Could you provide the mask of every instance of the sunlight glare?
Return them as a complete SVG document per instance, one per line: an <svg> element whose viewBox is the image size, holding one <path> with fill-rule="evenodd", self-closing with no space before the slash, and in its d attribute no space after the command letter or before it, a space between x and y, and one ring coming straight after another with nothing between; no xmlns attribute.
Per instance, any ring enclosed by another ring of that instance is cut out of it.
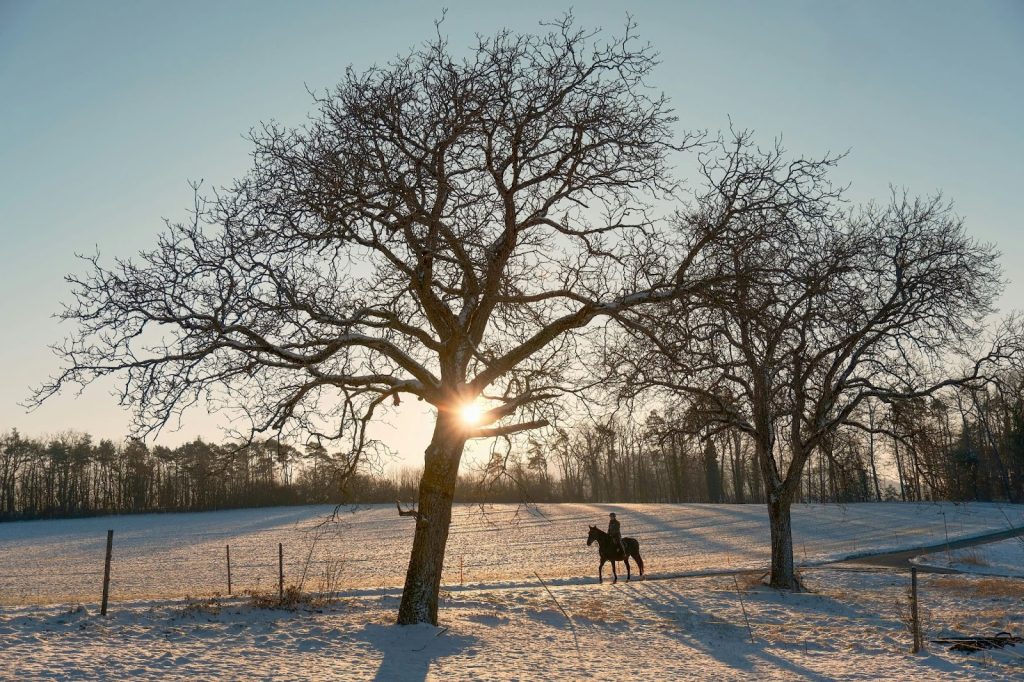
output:
<svg viewBox="0 0 1024 682"><path fill-rule="evenodd" d="M474 402L463 406L460 411L460 416L463 423L469 426L474 426L480 423L483 413L483 408L478 404Z"/></svg>

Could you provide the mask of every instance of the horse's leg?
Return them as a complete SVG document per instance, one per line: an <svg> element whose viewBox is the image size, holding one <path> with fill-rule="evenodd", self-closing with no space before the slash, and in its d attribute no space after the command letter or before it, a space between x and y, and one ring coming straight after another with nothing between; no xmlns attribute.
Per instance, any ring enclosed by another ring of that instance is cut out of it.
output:
<svg viewBox="0 0 1024 682"><path fill-rule="evenodd" d="M604 557L600 557L599 570L599 583L603 583L603 567L606 561Z"/></svg>
<svg viewBox="0 0 1024 682"><path fill-rule="evenodd" d="M627 555L625 555L624 561L627 571L627 582L630 581L631 577L631 572L628 553Z"/></svg>
<svg viewBox="0 0 1024 682"><path fill-rule="evenodd" d="M617 583L617 576L616 561L612 558L611 563L613 571L613 583Z"/></svg>
<svg viewBox="0 0 1024 682"><path fill-rule="evenodd" d="M639 551L639 546L637 545L636 551L633 555L633 557L636 561L639 568L640 574L642 576L644 576L644 564Z"/></svg>

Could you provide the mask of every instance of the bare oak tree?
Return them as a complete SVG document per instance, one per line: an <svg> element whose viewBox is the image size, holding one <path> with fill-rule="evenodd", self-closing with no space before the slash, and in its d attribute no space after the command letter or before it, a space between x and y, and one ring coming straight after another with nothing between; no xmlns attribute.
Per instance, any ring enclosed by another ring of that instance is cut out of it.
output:
<svg viewBox="0 0 1024 682"><path fill-rule="evenodd" d="M984 359L955 364L978 338L1001 285L993 249L968 238L960 220L940 198L913 199L894 193L889 204L853 211L843 206L841 192L828 183L828 172L837 159L786 161L781 149L757 150L745 132L705 156L706 191L680 220L689 224L716 224L719 237L704 256L720 267L720 284L695 299L680 299L625 318L637 346L617 359L633 390L653 387L684 396L705 413L702 418L741 430L752 440L767 494L771 537L771 585L796 589L790 512L808 457L842 426L857 426L857 410L866 400L920 397L977 376L981 365L1003 352L997 345Z"/></svg>
<svg viewBox="0 0 1024 682"><path fill-rule="evenodd" d="M253 133L253 168L233 186L197 200L194 219L169 226L155 249L106 267L93 257L87 275L70 277L75 297L62 316L78 326L60 350L65 369L37 393L39 401L70 384L84 385L109 374L122 379L120 400L134 408L139 435L151 432L201 400L242 413L253 434L292 428L320 439L351 439L352 465L368 446L365 426L407 394L434 407L437 421L424 457L412 549L398 623L435 622L456 477L466 440L509 435L547 424L546 405L573 385L576 345L594 319L685 292L693 259L674 247L699 251L711 237L708 233L676 245L663 243L648 214L652 199L673 194L667 158L694 140L673 140L673 115L665 100L646 85L656 57L628 25L623 36L604 42L599 34L579 31L568 17L535 36L506 32L480 39L462 58L454 56L441 35L386 66L347 74L335 90L317 98L318 111L301 130L266 124ZM459 420L460 409L479 399L484 411L475 425Z"/></svg>

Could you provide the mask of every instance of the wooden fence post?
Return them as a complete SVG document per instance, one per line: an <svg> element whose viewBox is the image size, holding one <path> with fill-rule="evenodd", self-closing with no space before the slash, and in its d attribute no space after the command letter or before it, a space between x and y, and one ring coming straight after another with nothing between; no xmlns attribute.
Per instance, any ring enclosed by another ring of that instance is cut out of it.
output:
<svg viewBox="0 0 1024 682"><path fill-rule="evenodd" d="M110 571L111 567L113 530L111 528L107 534L104 575L102 596L101 609L101 615L106 616L107 612L109 592Z"/></svg>
<svg viewBox="0 0 1024 682"><path fill-rule="evenodd" d="M227 595L231 597L232 591L231 563L230 554L230 546L229 543L226 547L227 571Z"/></svg>
<svg viewBox="0 0 1024 682"><path fill-rule="evenodd" d="M283 602L284 571L283 570L283 544L279 542L279 599Z"/></svg>
<svg viewBox="0 0 1024 682"><path fill-rule="evenodd" d="M917 568L911 566L911 614L912 620L913 642L912 653L919 653L922 648L922 639L920 626L918 602L918 591Z"/></svg>

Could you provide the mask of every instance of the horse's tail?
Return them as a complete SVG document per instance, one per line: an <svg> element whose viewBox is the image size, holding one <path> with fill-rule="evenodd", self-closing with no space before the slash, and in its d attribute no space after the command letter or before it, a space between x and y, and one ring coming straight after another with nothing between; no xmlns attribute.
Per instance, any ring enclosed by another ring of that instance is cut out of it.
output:
<svg viewBox="0 0 1024 682"><path fill-rule="evenodd" d="M644 563L640 553L639 545L639 541L636 541L636 548L635 552L633 556L639 568L640 574L642 577L644 574Z"/></svg>

